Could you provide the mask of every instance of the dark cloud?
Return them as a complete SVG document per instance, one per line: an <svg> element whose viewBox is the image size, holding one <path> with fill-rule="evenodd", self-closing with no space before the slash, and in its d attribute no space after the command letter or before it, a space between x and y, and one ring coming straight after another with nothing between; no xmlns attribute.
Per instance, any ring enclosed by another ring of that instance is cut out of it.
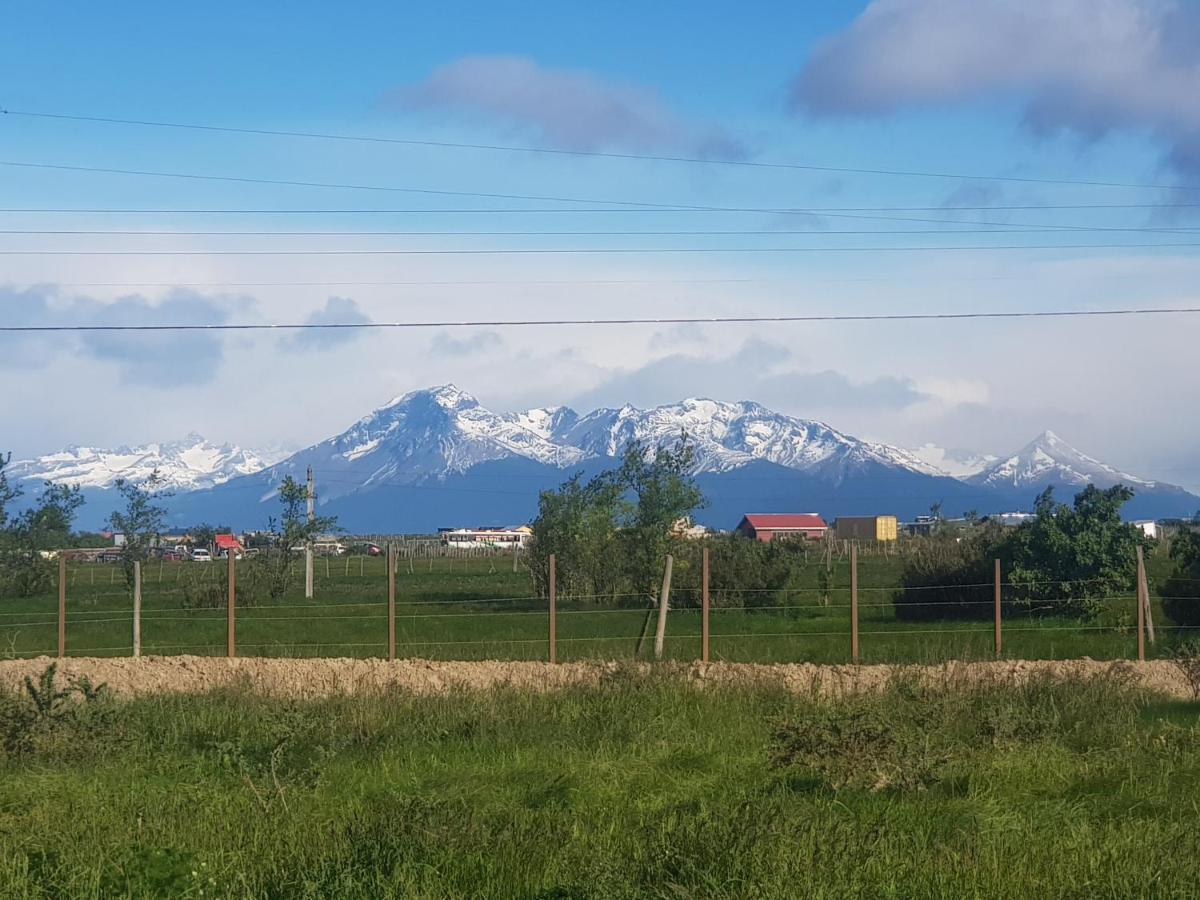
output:
<svg viewBox="0 0 1200 900"><path fill-rule="evenodd" d="M431 354L439 356L463 356L479 353L498 348L503 345L503 340L497 332L488 330L474 332L463 338L456 338L448 332L438 332L431 341Z"/></svg>
<svg viewBox="0 0 1200 900"><path fill-rule="evenodd" d="M640 86L609 83L587 72L545 67L528 57L499 55L466 56L436 68L424 82L395 90L388 101L399 108L445 110L483 118L533 134L538 142L549 147L587 151L615 148L646 152L659 151L685 152L706 158L735 159L745 156L742 146L719 128L688 122L671 110L656 91Z"/></svg>
<svg viewBox="0 0 1200 900"><path fill-rule="evenodd" d="M343 345L359 338L365 333L362 329L352 328L316 328L297 331L284 340L284 345L292 348L324 350ZM313 325L343 325L366 324L372 321L352 299L333 296L327 299L324 307L312 313L304 320L304 324Z"/></svg>
<svg viewBox="0 0 1200 900"><path fill-rule="evenodd" d="M213 380L225 354L219 334L198 332L104 332L8 333L0 344L0 365L11 368L49 365L63 354L81 355L114 364L122 383L170 386L202 384ZM50 285L19 289L0 286L0 299L10 324L30 326L108 325L187 325L220 324L228 321L230 309L253 307L254 301L248 298L215 297L188 291L174 291L162 300L152 301L139 295L129 295L109 302L81 296L66 297Z"/></svg>
<svg viewBox="0 0 1200 900"><path fill-rule="evenodd" d="M1026 102L1026 125L1037 132L1069 131L1093 140L1118 129L1152 133L1167 145L1166 161L1185 179L1200 179L1200 42L1200 5L1172 0L1044 0L1028 3L1005 0L873 0L850 27L826 40L814 51L793 86L792 100L796 109L820 116L884 114L907 107L1018 97Z"/></svg>
<svg viewBox="0 0 1200 900"><path fill-rule="evenodd" d="M616 373L598 386L570 400L574 407L583 409L624 404L653 405L699 396L709 396L725 400L754 400L770 407L797 413L851 409L902 409L927 398L907 378L887 377L858 381L831 369L816 371L787 370L786 365L796 363L790 350L784 346L751 338L732 356L716 359L680 354L663 357L637 369Z"/></svg>

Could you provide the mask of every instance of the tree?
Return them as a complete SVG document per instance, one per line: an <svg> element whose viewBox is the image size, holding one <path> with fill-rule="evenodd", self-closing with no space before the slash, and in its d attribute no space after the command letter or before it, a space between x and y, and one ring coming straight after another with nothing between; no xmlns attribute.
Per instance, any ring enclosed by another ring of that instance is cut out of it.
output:
<svg viewBox="0 0 1200 900"><path fill-rule="evenodd" d="M1094 616L1104 608L1106 596L1133 590L1136 573L1136 546L1145 539L1139 530L1121 521L1120 510L1134 492L1122 484L1103 490L1090 485L1076 495L1072 506L1057 503L1049 487L1035 500L1035 517L1010 531L996 526L971 529L962 535L940 530L928 541L916 545L906 559L902 589L894 599L897 616L908 619L989 617L993 559L1000 559L1006 574L1005 607L1011 613L1047 613L1063 615Z"/></svg>
<svg viewBox="0 0 1200 900"><path fill-rule="evenodd" d="M124 510L113 511L108 521L114 533L123 534L125 542L122 549L122 563L128 583L132 586L134 562L145 562L165 527L166 510L157 504L160 500L168 498L171 494L160 489L162 478L156 468L144 483L140 485L123 478L116 481L115 485L125 504Z"/></svg>
<svg viewBox="0 0 1200 900"><path fill-rule="evenodd" d="M1169 555L1174 567L1164 586L1163 595L1163 608L1166 615L1179 626L1200 626L1200 533L1186 528L1172 537Z"/></svg>
<svg viewBox="0 0 1200 900"><path fill-rule="evenodd" d="M1053 488L1048 488L1035 500L1035 517L1013 531L1000 557L1005 560L1014 604L1030 608L1045 604L1051 612L1092 616L1102 610L1105 596L1134 590L1136 575L1136 547L1145 540L1139 529L1122 521L1120 510L1134 495L1132 488L1119 484L1103 490L1090 484L1075 496L1073 506L1054 502Z"/></svg>
<svg viewBox="0 0 1200 900"><path fill-rule="evenodd" d="M337 518L333 516L315 516L310 523L307 516L307 487L288 475L279 486L278 495L283 508L277 532L275 519L268 519L268 531L274 535L273 548L269 546L246 567L245 593L250 601L263 590L273 599L279 599L285 595L291 582L291 553L293 548L306 546L321 535L337 530Z"/></svg>
<svg viewBox="0 0 1200 900"><path fill-rule="evenodd" d="M0 529L4 528L7 524L9 505L21 496L23 492L19 487L10 484L7 477L6 469L11 459L11 453L7 454L0 453Z"/></svg>
<svg viewBox="0 0 1200 900"><path fill-rule="evenodd" d="M672 445L664 444L651 449L636 440L625 447L619 467L598 474L584 484L577 474L556 490L543 492L539 498L539 513L533 524L534 539L530 554L531 571L538 589L544 589L548 578L548 557L556 554L560 582L567 593L592 596L617 594L623 586L634 594L654 596L675 524L706 503L690 474L694 453L685 433Z"/></svg>
<svg viewBox="0 0 1200 900"><path fill-rule="evenodd" d="M677 522L707 504L703 493L696 485L690 473L694 460L694 450L685 433L672 445L663 444L651 450L639 441L631 442L626 448L616 477L618 484L634 496L633 503L623 507L620 523L620 538L626 572L635 592L646 592L653 598L656 593L674 527Z"/></svg>
<svg viewBox="0 0 1200 900"><path fill-rule="evenodd" d="M60 551L70 545L72 526L76 513L84 501L79 487L62 485L46 482L34 505L15 518L4 531L4 554L2 572L5 589L18 596L29 596L49 588L53 581L54 566L49 557L51 551Z"/></svg>

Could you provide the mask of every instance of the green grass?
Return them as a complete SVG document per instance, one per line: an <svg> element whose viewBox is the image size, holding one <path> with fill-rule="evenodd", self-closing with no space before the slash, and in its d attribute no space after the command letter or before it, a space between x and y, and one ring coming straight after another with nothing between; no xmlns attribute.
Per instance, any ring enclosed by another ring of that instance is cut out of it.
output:
<svg viewBox="0 0 1200 900"><path fill-rule="evenodd" d="M546 601L533 596L528 571L513 572L511 558L442 559L415 561L411 573L403 560L397 577L398 651L402 656L457 659L545 659L548 655ZM316 600L304 601L301 576L282 600L255 606L238 605L238 651L244 655L303 656L380 656L386 653L386 584L383 560L351 558L316 561ZM818 588L816 556L798 585L763 597L764 608L746 609L725 605L719 592L713 596L711 653L715 660L845 662L850 652L848 561L836 560L827 606ZM991 622L897 622L890 601L902 567L897 557L864 556L860 561L860 625L863 661L930 662L954 658L990 658L994 652ZM144 572L142 639L144 653L225 654L225 609L185 609L185 581L207 575L213 585L221 583L223 563L149 563ZM1136 654L1133 596L1111 600L1105 614L1093 621L1048 617L1012 619L1005 622L1005 655L1014 658L1130 658ZM74 655L129 655L132 644L132 599L117 565L73 564L68 569L68 653ZM653 630L645 602L562 598L558 608L558 659L633 658L644 630ZM25 598L0 598L0 656L30 656L56 653L56 594ZM700 614L696 608L673 608L667 625L666 656L687 661L700 656ZM1166 655L1180 633L1166 629L1151 654ZM931 599L950 599L949 594L930 592ZM1158 625L1166 624L1156 601Z"/></svg>
<svg viewBox="0 0 1200 900"><path fill-rule="evenodd" d="M621 671L598 686L539 695L511 690L420 696L400 692L303 702L275 700L239 691L67 704L39 719L21 697L0 697L5 751L0 757L0 896L9 897L479 897L483 898L1102 897L1194 896L1200 876L1195 798L1200 787L1200 707L1134 693L1115 676L1094 681L930 688L900 680L881 696L822 702L765 687L695 687L667 672L638 677Z"/></svg>

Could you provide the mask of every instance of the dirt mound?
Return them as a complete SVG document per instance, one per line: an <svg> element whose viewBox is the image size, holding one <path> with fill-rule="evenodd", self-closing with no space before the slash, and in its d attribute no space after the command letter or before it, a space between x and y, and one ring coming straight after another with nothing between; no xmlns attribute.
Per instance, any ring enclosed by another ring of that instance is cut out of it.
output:
<svg viewBox="0 0 1200 900"><path fill-rule="evenodd" d="M400 660L393 663L372 659L302 659L165 656L138 658L68 658L57 662L63 677L85 676L123 696L165 692L200 692L222 687L242 686L269 694L293 697L314 697L397 688L423 693L455 689L485 689L503 686L539 691L594 684L618 671L650 672L652 666L599 662L553 664L537 662ZM665 665L660 668L700 683L775 683L802 694L835 695L881 689L896 673L947 685L1019 681L1047 675L1064 678L1118 677L1138 686L1180 698L1192 696L1186 681L1171 662L1107 662L1085 659L1066 661L953 662L935 666L698 663ZM37 676L54 660L48 656L33 659L0 661L0 686L17 690L27 675Z"/></svg>

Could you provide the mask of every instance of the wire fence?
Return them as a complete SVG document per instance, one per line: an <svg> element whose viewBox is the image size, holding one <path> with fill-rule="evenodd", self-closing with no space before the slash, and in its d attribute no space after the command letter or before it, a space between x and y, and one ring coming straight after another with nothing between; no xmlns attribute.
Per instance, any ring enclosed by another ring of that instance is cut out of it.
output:
<svg viewBox="0 0 1200 900"><path fill-rule="evenodd" d="M747 662L923 662L991 658L1150 658L1167 655L1200 627L1165 622L1157 595L1144 573L1132 592L1093 593L1087 580L1049 583L1072 594L1019 604L1012 600L1038 583L999 580L947 587L902 588L897 584L858 584L858 562L851 552L841 583L735 590L672 593L667 587L660 653L654 654L662 593L617 593L569 596L531 592L529 573L495 565L496 559L438 559L436 572L420 567L411 573L398 556L389 576L387 559L317 560L315 597L308 601L292 592L276 598L251 597L237 588L240 563L151 563L143 567L137 597L119 566L101 563L62 563L56 594L0 599L0 657L149 655L164 654L538 660L625 659L725 660ZM972 599L988 587L996 593L991 601ZM234 570L233 606L229 604L229 569ZM906 618L914 607L927 610L917 619ZM896 601L901 590L907 595L901 611ZM943 609L953 607L955 616L942 618ZM869 563L860 574L874 579Z"/></svg>

